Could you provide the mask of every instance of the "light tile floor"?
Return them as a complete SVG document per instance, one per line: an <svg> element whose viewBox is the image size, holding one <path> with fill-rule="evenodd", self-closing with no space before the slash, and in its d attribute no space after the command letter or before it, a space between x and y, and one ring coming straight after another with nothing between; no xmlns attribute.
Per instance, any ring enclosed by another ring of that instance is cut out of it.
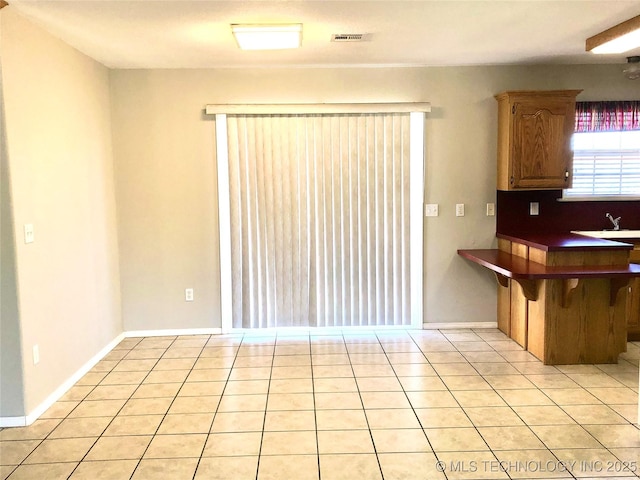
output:
<svg viewBox="0 0 640 480"><path fill-rule="evenodd" d="M640 430L637 425L639 343L631 343L616 365L545 366L497 330L384 331L311 331L203 336L128 338L119 344L31 427L0 429L0 479L18 480L91 479L173 480L256 479L402 479L638 478L640 474Z"/></svg>

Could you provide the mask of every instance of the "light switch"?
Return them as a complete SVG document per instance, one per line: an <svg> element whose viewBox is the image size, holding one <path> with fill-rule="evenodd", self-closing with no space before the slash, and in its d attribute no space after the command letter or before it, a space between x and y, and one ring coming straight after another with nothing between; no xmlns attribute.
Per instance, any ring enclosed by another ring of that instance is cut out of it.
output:
<svg viewBox="0 0 640 480"><path fill-rule="evenodd" d="M459 217L463 217L465 214L465 204L456 204L456 216Z"/></svg>
<svg viewBox="0 0 640 480"><path fill-rule="evenodd" d="M425 207L425 216L428 217L437 217L438 215L438 204L426 204Z"/></svg>
<svg viewBox="0 0 640 480"><path fill-rule="evenodd" d="M486 215L489 216L495 216L495 204L493 203L487 203L486 206Z"/></svg>
<svg viewBox="0 0 640 480"><path fill-rule="evenodd" d="M34 242L34 225L32 224L24 224L24 240L25 244L29 244Z"/></svg>
<svg viewBox="0 0 640 480"><path fill-rule="evenodd" d="M539 215L539 202L530 202L530 210L529 214L532 216L536 216Z"/></svg>

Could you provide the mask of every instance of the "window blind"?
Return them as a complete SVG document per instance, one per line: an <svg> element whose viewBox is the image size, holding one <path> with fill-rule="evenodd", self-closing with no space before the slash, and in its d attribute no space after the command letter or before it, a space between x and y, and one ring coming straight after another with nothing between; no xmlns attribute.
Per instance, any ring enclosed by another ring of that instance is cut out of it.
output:
<svg viewBox="0 0 640 480"><path fill-rule="evenodd" d="M577 196L640 195L640 150L630 151L618 151L602 152L578 151L574 152L574 173L573 186L568 192L568 196Z"/></svg>
<svg viewBox="0 0 640 480"><path fill-rule="evenodd" d="M326 326L411 325L409 195L410 115L394 113L351 115L231 115L227 116L229 161L233 327L238 328L257 328L291 326Z"/></svg>
<svg viewBox="0 0 640 480"><path fill-rule="evenodd" d="M627 196L640 196L640 131L627 131L623 132L603 132L575 133L573 139L573 177L572 188L565 190L564 198L589 197Z"/></svg>

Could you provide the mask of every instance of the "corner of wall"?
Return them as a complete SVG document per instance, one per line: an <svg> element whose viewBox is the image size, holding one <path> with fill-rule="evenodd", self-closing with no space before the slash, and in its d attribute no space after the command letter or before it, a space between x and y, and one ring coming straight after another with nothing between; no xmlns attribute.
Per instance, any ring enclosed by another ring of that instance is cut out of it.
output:
<svg viewBox="0 0 640 480"><path fill-rule="evenodd" d="M111 127L109 100L108 68L73 48L9 7L2 10L0 38L4 124L2 128L2 282L2 333L0 358L2 362L2 416L29 417L58 392L62 385L123 332L120 296ZM22 245L20 231L23 222L36 224L36 241L29 245ZM42 360L37 365L31 361L31 348L38 345ZM12 265L5 269L5 255Z"/></svg>
<svg viewBox="0 0 640 480"><path fill-rule="evenodd" d="M14 226L9 177L8 158L4 112L2 73L1 34L0 30L0 417L16 417L25 416L20 323L17 299L17 290L15 256Z"/></svg>

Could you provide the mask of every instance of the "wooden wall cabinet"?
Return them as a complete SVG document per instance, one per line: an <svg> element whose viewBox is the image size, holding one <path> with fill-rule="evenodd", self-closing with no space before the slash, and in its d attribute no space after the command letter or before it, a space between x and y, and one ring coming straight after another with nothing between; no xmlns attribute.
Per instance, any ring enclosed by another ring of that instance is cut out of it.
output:
<svg viewBox="0 0 640 480"><path fill-rule="evenodd" d="M582 90L564 90L560 91L519 91L505 92L495 96L498 102L498 168L497 189L502 190L564 189L571 186L573 154L571 148L571 137L575 129L575 98Z"/></svg>

